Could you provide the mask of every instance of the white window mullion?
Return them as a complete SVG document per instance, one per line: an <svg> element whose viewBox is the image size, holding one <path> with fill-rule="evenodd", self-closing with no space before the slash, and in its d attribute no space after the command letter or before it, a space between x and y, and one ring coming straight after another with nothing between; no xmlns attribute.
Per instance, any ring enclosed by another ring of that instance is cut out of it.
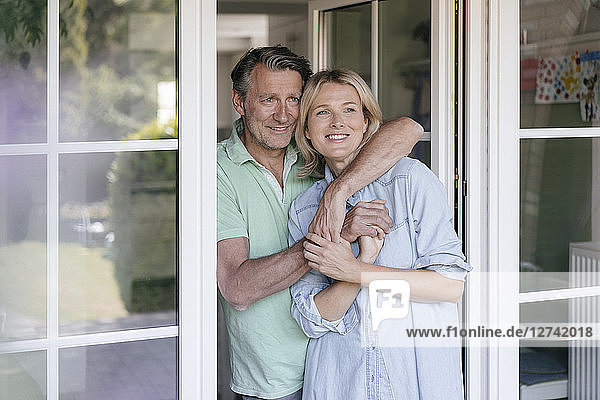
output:
<svg viewBox="0 0 600 400"><path fill-rule="evenodd" d="M216 311L216 152L215 133L217 129L216 90L216 3L211 0L181 0L179 11L179 138L180 142L179 161L180 180L179 191L179 336L179 399L216 399L217 376L216 361L216 328L217 324Z"/></svg>
<svg viewBox="0 0 600 400"><path fill-rule="evenodd" d="M600 137L600 127L589 127L585 128L545 128L523 129L519 129L519 137L522 139L528 139L533 138L540 139L563 138L577 138L596 137Z"/></svg>
<svg viewBox="0 0 600 400"><path fill-rule="evenodd" d="M47 155L47 290L47 337L48 341L47 360L47 400L55 400L59 399L59 366L57 340L58 336L58 318L59 275L58 271L59 265L58 243L59 239L59 195L58 191L59 177L58 151L50 151ZM59 135L59 0L48 0L47 11L47 139L50 148L55 149Z"/></svg>
<svg viewBox="0 0 600 400"><path fill-rule="evenodd" d="M45 144L32 144L4 145L0 146L0 155L23 155L46 154L50 152L56 152L61 154L72 153L92 153L111 152L134 151L173 150L178 150L178 139L161 139L159 140L103 141L55 143L51 145Z"/></svg>
<svg viewBox="0 0 600 400"><path fill-rule="evenodd" d="M485 172L487 168L487 111L487 65L486 61L487 45L487 17L486 0L474 0L465 4L466 20L465 41L465 112L466 168L465 175L468 182L466 202L466 255L469 263L482 272L487 271L488 235L487 225L488 210L486 206L487 186L487 177ZM474 345L466 347L466 400L476 400L486 398L489 376L489 365L486 361L489 353L488 347ZM479 326L488 321L487 308L482 300L487 297L489 281L486 273L471 273L466 283L464 305L466 326ZM472 339L468 339L468 345Z"/></svg>
<svg viewBox="0 0 600 400"><path fill-rule="evenodd" d="M47 316L48 360L47 369L48 379L47 383L48 387L48 400L54 400L58 399L58 350L57 346L59 319L58 313L59 299L59 252L58 248L59 234L58 230L59 220L59 203L58 182L59 176L58 155L55 151L48 154L47 185L47 230L48 234L47 241Z"/></svg>
<svg viewBox="0 0 600 400"><path fill-rule="evenodd" d="M519 273L519 164L520 160L519 147L519 66L519 0L491 1L492 12L490 24L497 24L497 37L492 38L493 44L490 50L490 69L494 64L497 86L497 109L490 110L490 114L497 113L497 127L494 143L490 143L489 153L494 154L496 161L493 174L497 176L496 208L497 212L493 218L497 218L497 239L490 237L490 244L498 249L495 255L496 271L502 273ZM498 377L497 395L499 399L517 398L519 393L519 339L513 339L510 346L499 349L497 369ZM515 326L519 323L519 279L500 279L498 285L498 297L492 300L498 312L499 320Z"/></svg>
<svg viewBox="0 0 600 400"><path fill-rule="evenodd" d="M540 291L520 293L519 296L519 304L538 302L573 299L578 298L600 296L600 286L583 287L578 285L578 287L562 289L544 290ZM589 317L587 320L591 320Z"/></svg>
<svg viewBox="0 0 600 400"><path fill-rule="evenodd" d="M88 346L119 343L135 341L142 341L177 337L179 333L178 325L149 328L103 332L66 336L60 336L54 340L53 346L59 349L73 347ZM23 340L0 343L0 353L13 353L39 351L46 351L49 347L50 339L34 339L32 340Z"/></svg>

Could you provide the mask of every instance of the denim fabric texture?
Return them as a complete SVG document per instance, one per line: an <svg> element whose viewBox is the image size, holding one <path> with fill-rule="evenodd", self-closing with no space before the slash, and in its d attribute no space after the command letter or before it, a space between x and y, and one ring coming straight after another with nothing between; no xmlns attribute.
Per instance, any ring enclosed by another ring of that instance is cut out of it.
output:
<svg viewBox="0 0 600 400"><path fill-rule="evenodd" d="M454 400L463 398L460 339L445 341L445 346L433 347L423 338L406 338L406 328L443 328L459 325L457 304L444 302L432 303L409 302L409 315L402 319L384 320L377 331L372 330L368 288L364 286L344 316L336 321L327 321L322 318L314 302L314 296L335 281L312 269L290 288L292 299L292 316L310 339L305 367L303 399L359 399ZM451 212L443 185L427 167L417 160L405 157L378 179L353 195L347 202L347 211L360 202L383 198L394 223L374 264L396 268L429 269L451 279L464 280L471 267L466 262L461 250L461 242L454 231ZM326 166L325 178L317 182L296 198L289 211L289 240L291 245L305 236L325 190L334 177ZM355 257L359 249L356 241L352 246Z"/></svg>

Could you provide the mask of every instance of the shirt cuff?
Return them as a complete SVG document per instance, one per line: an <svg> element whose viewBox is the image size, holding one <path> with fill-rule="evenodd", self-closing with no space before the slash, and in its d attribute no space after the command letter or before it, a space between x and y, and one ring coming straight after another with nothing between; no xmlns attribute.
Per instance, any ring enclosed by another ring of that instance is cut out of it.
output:
<svg viewBox="0 0 600 400"><path fill-rule="evenodd" d="M474 268L465 262L464 259L458 256L446 254L438 254L436 255L426 256L418 258L414 266L415 269L424 269L436 271L443 276L451 279L465 281L467 273Z"/></svg>
<svg viewBox="0 0 600 400"><path fill-rule="evenodd" d="M301 325L309 337L312 337L329 332L335 332L342 335L348 334L358 324L358 316L356 300L351 304L349 308L345 313L342 318L334 321L330 321L323 319L318 309L314 300L314 296L323 289L316 289L308 293L298 292L293 295L293 306L305 321ZM291 313L294 314L294 309Z"/></svg>

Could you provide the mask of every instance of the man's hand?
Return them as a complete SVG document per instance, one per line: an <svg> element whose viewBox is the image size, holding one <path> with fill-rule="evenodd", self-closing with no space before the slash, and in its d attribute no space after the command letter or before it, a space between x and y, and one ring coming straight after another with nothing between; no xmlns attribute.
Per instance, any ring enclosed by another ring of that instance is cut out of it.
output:
<svg viewBox="0 0 600 400"><path fill-rule="evenodd" d="M384 234L389 232L393 222L389 215L389 211L385 206L385 200L377 199L370 202L358 202L355 207L347 213L341 229L341 237L348 242L354 242L360 236L366 236L383 238Z"/></svg>
<svg viewBox="0 0 600 400"><path fill-rule="evenodd" d="M361 274L360 263L354 256L349 242L342 239L337 243L332 242L316 234L308 233L304 244L304 256L308 262L308 266L319 271L323 274L339 281L361 283Z"/></svg>

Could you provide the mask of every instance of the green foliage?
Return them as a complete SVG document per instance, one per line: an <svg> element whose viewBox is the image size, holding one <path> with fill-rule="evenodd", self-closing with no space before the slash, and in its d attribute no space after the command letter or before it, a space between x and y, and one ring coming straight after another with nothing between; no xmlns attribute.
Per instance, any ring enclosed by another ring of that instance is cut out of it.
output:
<svg viewBox="0 0 600 400"><path fill-rule="evenodd" d="M5 44L9 47L16 42L22 37L27 45L23 44L19 44L21 57L26 57L28 47L44 46L46 31L46 18L47 0L0 0L0 30L4 35ZM68 30L66 21L61 16L59 18L59 23L60 35L64 37L68 35ZM74 1L70 1L65 5L64 10L67 10L73 7Z"/></svg>
<svg viewBox="0 0 600 400"><path fill-rule="evenodd" d="M109 203L112 211L109 225L115 236L115 242L111 251L115 266L116 279L120 286L121 296L128 310L134 312L144 312L174 309L176 294L176 206L177 159L176 152L168 151L151 151L149 152L122 152L117 154L108 174L109 188ZM147 140L177 137L177 120L163 126L155 121L145 126L137 132L127 136L126 140Z"/></svg>
<svg viewBox="0 0 600 400"><path fill-rule="evenodd" d="M45 20L46 0L30 0L26 1L12 0L2 0L0 3L0 29L4 32L5 41L9 42L14 40L18 30L23 30L27 44L35 46L42 41L45 30Z"/></svg>

